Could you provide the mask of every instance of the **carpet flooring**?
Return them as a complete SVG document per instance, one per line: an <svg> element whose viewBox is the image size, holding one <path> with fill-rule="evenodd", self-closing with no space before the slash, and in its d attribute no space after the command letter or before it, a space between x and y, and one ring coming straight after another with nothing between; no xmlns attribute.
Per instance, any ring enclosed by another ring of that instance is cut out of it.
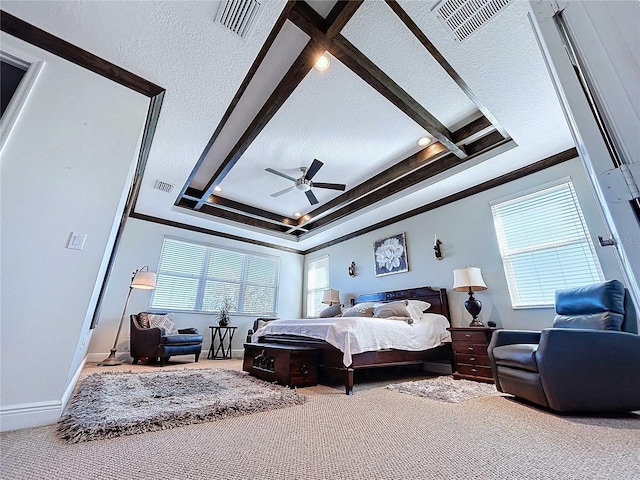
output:
<svg viewBox="0 0 640 480"><path fill-rule="evenodd" d="M72 444L57 438L54 425L3 433L0 437L0 477L9 480L36 479L102 480L120 478L147 480L153 478L191 480L206 478L251 480L400 479L471 479L628 480L640 478L640 413L604 418L581 416L561 417L497 395L478 398L459 403L449 403L394 392L384 387L357 388L354 396L345 396L342 389L322 386L297 389L308 398L302 405L144 434ZM227 361L201 361L198 365L241 369L239 360ZM88 374L101 368L89 367Z"/></svg>

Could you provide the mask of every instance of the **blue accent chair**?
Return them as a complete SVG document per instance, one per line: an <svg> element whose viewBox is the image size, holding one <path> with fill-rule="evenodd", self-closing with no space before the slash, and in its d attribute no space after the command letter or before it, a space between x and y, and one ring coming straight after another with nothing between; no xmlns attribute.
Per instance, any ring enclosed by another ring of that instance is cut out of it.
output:
<svg viewBox="0 0 640 480"><path fill-rule="evenodd" d="M627 412L640 410L640 337L638 333L638 319L629 293L619 281L612 280L580 287L556 291L555 300L556 315L553 326L540 332L516 330L495 330L489 345L488 351L497 390L557 412Z"/></svg>
<svg viewBox="0 0 640 480"><path fill-rule="evenodd" d="M198 362L203 342L203 337L196 328L179 329L177 335L166 335L164 328L149 328L142 325L139 315L133 314L130 318L130 354L133 359L133 364L137 364L140 358L146 358L155 363L159 358L160 366L166 366L170 356L195 354L195 362Z"/></svg>

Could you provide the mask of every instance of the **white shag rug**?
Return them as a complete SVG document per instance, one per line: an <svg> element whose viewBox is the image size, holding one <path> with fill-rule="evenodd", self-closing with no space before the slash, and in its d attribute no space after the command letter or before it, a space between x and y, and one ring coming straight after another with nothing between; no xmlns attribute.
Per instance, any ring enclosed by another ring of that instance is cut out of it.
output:
<svg viewBox="0 0 640 480"><path fill-rule="evenodd" d="M492 395L501 395L493 384L471 381L462 379L456 380L451 376L440 376L423 380L389 385L388 384L387 388L394 391L445 402L456 403L462 402L470 399Z"/></svg>
<svg viewBox="0 0 640 480"><path fill-rule="evenodd" d="M178 371L146 372L135 373L127 372L110 372L93 374L80 382L58 425L58 435L69 442L73 443L167 429L184 425L216 420L227 417L243 415L305 403L306 397L293 390L257 379L242 372L219 369L186 369Z"/></svg>

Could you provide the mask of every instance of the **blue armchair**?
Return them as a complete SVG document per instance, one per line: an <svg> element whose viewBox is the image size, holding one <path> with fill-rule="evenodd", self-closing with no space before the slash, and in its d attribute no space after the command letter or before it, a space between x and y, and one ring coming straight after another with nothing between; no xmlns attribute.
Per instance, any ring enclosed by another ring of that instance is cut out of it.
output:
<svg viewBox="0 0 640 480"><path fill-rule="evenodd" d="M172 335L167 335L164 328L151 328L147 325L142 324L140 316L145 312L139 314L134 314L130 316L130 353L133 359L133 364L137 364L140 358L147 358L155 363L159 358L160 362L160 366L165 366L171 356L195 354L195 362L198 362L203 342L203 337L196 328L179 329L178 334Z"/></svg>
<svg viewBox="0 0 640 480"><path fill-rule="evenodd" d="M553 327L540 331L498 330L494 332L488 350L496 387L500 391L559 412L625 412L640 410L640 341L637 318L629 293L619 281L614 280L576 288L556 291L556 315Z"/></svg>

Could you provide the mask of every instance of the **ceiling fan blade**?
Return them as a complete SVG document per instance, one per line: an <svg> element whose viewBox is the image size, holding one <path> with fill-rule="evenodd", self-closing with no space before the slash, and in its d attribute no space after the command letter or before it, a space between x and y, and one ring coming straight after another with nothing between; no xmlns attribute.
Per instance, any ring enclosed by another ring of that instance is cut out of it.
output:
<svg viewBox="0 0 640 480"><path fill-rule="evenodd" d="M315 204L319 203L317 199L311 190L309 190L305 192L305 193L311 205L315 205Z"/></svg>
<svg viewBox="0 0 640 480"><path fill-rule="evenodd" d="M273 197L277 197L282 195L296 188L294 184L293 186L286 188L280 191L274 193L269 196Z"/></svg>
<svg viewBox="0 0 640 480"><path fill-rule="evenodd" d="M278 171L271 168L266 168L265 170L270 173L280 176L295 182L297 179L290 176L284 173Z"/></svg>
<svg viewBox="0 0 640 480"><path fill-rule="evenodd" d="M320 161L316 159L314 159L312 163L306 172L305 177L303 177L307 180L311 180L313 177L323 165L323 162Z"/></svg>
<svg viewBox="0 0 640 480"><path fill-rule="evenodd" d="M313 187L328 189L339 190L345 191L346 185L345 184L329 183L317 182L313 182Z"/></svg>

